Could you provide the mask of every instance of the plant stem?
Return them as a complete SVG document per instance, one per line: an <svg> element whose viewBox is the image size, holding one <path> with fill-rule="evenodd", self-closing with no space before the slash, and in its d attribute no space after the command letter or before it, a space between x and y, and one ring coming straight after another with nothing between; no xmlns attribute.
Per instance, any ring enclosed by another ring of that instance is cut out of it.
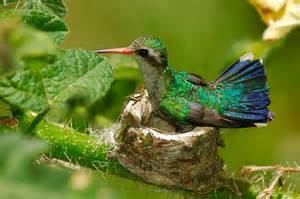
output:
<svg viewBox="0 0 300 199"><path fill-rule="evenodd" d="M36 127L34 133L40 138L44 140L49 143L52 148L49 154L50 157L65 160L82 166L86 166L98 170L105 171L109 173L116 174L125 177L129 177L131 178L135 176L120 164L117 161L111 160L108 157L110 146L104 144L97 140L97 137L91 136L77 132L69 128L50 123L44 120L42 120Z"/></svg>
<svg viewBox="0 0 300 199"><path fill-rule="evenodd" d="M55 158L67 161L77 165L89 167L94 169L129 178L138 178L121 165L118 161L109 159L108 157L111 147L97 139L97 137L81 133L74 130L70 128L60 125L51 123L39 117L43 114L40 114L38 119L30 113L25 113L22 117L20 124L20 128L26 129L30 129L34 130L30 133L35 135L49 144L51 148L50 152L47 155L51 158Z"/></svg>

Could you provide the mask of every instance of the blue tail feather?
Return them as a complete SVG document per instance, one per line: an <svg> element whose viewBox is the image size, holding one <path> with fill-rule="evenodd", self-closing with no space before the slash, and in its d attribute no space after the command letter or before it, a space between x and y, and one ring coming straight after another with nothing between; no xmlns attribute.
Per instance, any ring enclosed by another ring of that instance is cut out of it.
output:
<svg viewBox="0 0 300 199"><path fill-rule="evenodd" d="M237 74L241 70L248 64L252 61L249 60L245 60L247 61L238 61L236 62L230 67L221 74L215 81L217 83L227 81L233 76Z"/></svg>
<svg viewBox="0 0 300 199"><path fill-rule="evenodd" d="M270 104L270 100L256 100L254 101L240 101L240 103L237 107L237 105L233 106L233 107L229 105L229 107L225 110L237 111L241 111L246 112L252 110L258 110L262 109L266 107Z"/></svg>
<svg viewBox="0 0 300 199"><path fill-rule="evenodd" d="M226 116L234 120L243 122L250 121L254 123L266 123L268 121L268 117L267 116L269 111L268 110L263 113L263 114L259 112L238 112L228 111L226 112ZM262 115L265 114L267 115Z"/></svg>
<svg viewBox="0 0 300 199"><path fill-rule="evenodd" d="M263 99L269 99L268 96L268 91L265 89L260 89L262 90L257 90L250 92L249 92L245 95L243 97L241 101L254 101L258 99L262 100Z"/></svg>
<svg viewBox="0 0 300 199"><path fill-rule="evenodd" d="M260 66L261 64L259 60L256 60L256 61L248 63L249 67L244 67L243 70L242 70L237 74L233 77L229 79L232 81L239 80L244 77L245 78L251 78L251 75L254 76L261 74L263 74L265 73L261 70L265 70Z"/></svg>
<svg viewBox="0 0 300 199"><path fill-rule="evenodd" d="M268 90L266 73L263 65L261 60L252 60L249 59L245 60L240 60L235 63L221 74L214 83L221 84L225 84L230 86L233 88L238 87L242 87L243 92L241 94L240 99L238 104L230 104L225 109L222 115L225 118L233 121L241 126L254 126L258 123L266 123L272 120L273 115L267 107L269 106L270 102Z"/></svg>
<svg viewBox="0 0 300 199"><path fill-rule="evenodd" d="M269 98L268 93L267 91L263 91L259 92L255 92L249 93L245 95L244 95L240 101L241 105L242 104L248 105L246 106L253 109L261 109L266 107L270 105L271 102Z"/></svg>
<svg viewBox="0 0 300 199"><path fill-rule="evenodd" d="M219 77L216 81L217 82L233 82L239 80L241 80L241 78L249 78L252 73L254 72L254 73L262 69L262 70L264 69L260 67L261 64L259 60L251 61L247 60L245 61L241 61L235 64L234 64Z"/></svg>

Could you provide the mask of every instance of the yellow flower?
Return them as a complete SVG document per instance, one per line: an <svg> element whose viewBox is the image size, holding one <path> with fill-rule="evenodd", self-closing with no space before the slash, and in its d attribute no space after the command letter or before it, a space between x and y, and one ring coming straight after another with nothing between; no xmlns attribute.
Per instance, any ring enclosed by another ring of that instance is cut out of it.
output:
<svg viewBox="0 0 300 199"><path fill-rule="evenodd" d="M296 27L300 26L300 0L250 0L250 3L254 5L262 18L262 19L269 27L264 31L263 36L263 40L275 40L279 39L283 37Z"/></svg>

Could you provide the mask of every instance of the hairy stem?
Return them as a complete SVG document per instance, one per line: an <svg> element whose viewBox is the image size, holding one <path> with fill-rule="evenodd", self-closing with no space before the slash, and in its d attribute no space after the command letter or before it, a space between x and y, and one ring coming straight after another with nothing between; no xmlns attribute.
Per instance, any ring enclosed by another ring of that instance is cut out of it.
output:
<svg viewBox="0 0 300 199"><path fill-rule="evenodd" d="M51 123L45 120L40 120L35 127L33 132L36 136L45 141L51 146L51 151L46 155L51 158L55 158L63 160L79 165L89 167L94 169L104 171L113 174L119 175L125 177L135 178L135 175L131 173L118 162L119 161L109 159L108 155L111 147L97 139L97 137L81 133L67 127L56 124ZM26 114L25 119L20 123L26 128L27 124L31 126L32 122L36 120L31 114Z"/></svg>
<svg viewBox="0 0 300 199"><path fill-rule="evenodd" d="M51 153L49 155L50 157L65 160L73 163L103 171L127 177L134 177L131 173L117 162L118 161L110 160L108 157L110 146L104 144L98 141L96 137L91 136L77 132L71 129L46 122L47 121L43 121L36 127L35 134L42 139L48 142L52 147Z"/></svg>

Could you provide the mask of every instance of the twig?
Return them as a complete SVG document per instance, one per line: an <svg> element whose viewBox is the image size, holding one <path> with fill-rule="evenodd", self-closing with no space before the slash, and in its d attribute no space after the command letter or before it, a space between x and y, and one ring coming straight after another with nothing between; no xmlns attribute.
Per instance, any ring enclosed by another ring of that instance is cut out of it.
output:
<svg viewBox="0 0 300 199"><path fill-rule="evenodd" d="M37 161L40 163L44 163L52 166L56 166L70 169L75 170L79 170L81 167L78 165L73 164L73 163L57 159L53 158L50 158L45 155L44 155Z"/></svg>
<svg viewBox="0 0 300 199"><path fill-rule="evenodd" d="M245 176L245 175L249 175L256 172L265 172L272 171L274 172L274 176L269 186L259 193L257 198L260 199L267 199L271 198L273 192L277 184L279 184L284 176L285 175L291 173L300 173L300 167L285 167L281 165L275 165L271 166L247 166L242 168L240 173Z"/></svg>

